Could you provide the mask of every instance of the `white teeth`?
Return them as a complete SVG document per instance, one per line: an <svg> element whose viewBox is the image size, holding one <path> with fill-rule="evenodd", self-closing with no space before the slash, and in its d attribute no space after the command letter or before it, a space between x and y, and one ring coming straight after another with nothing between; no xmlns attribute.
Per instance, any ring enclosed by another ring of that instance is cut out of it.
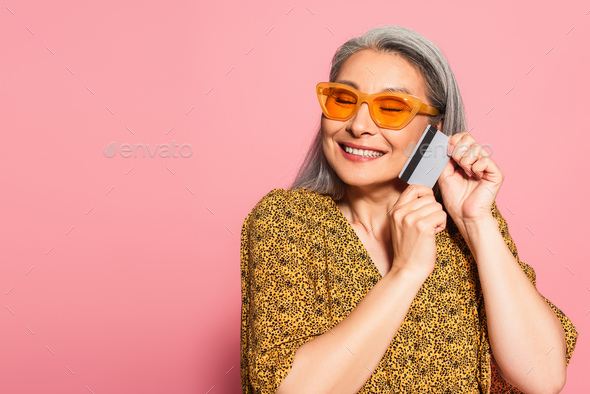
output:
<svg viewBox="0 0 590 394"><path fill-rule="evenodd" d="M352 148L344 145L344 149L347 153L365 157L378 157L383 155L384 153L377 152L375 151L367 150Z"/></svg>

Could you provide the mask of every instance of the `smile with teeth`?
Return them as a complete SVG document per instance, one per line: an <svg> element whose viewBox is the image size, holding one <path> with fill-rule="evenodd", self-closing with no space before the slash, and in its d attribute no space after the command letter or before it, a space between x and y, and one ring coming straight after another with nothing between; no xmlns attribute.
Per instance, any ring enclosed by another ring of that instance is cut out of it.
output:
<svg viewBox="0 0 590 394"><path fill-rule="evenodd" d="M351 154L364 157L378 157L383 155L384 153L379 152L370 150L366 150L353 148L343 145L344 150L348 153Z"/></svg>

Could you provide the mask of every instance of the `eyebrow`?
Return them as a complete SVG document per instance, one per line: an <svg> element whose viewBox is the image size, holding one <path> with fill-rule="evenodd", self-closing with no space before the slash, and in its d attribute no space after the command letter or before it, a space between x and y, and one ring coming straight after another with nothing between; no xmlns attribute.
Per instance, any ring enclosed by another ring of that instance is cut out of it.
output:
<svg viewBox="0 0 590 394"><path fill-rule="evenodd" d="M403 87L393 86L388 86L390 87L386 87L380 92L392 92L390 91L396 92L407 93L405 94L414 95L407 88ZM350 86L358 90L360 90L359 89L358 85L351 81L345 80L339 80L341 81L336 81L336 82L345 84Z"/></svg>

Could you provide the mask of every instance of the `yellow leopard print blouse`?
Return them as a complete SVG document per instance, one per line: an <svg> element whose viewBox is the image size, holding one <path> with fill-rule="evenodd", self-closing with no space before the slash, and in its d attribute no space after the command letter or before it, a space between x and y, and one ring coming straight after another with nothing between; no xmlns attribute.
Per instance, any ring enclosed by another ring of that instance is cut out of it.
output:
<svg viewBox="0 0 590 394"><path fill-rule="evenodd" d="M354 230L331 197L301 188L286 190L276 188L263 197L246 217L241 232L241 376L243 393L274 393L291 368L295 352L302 344L326 332L345 318L380 279L381 275ZM466 243L449 215L446 229L436 235L437 258L434 270L419 290L402 324L378 366L358 393L522 393L503 380L490 361L491 357L484 303L475 262ZM535 286L536 281L534 269L520 261L505 220L494 202L492 211L507 244L520 265ZM566 360L569 365L578 334L571 321L558 308L545 298L560 320L566 336L567 348Z"/></svg>

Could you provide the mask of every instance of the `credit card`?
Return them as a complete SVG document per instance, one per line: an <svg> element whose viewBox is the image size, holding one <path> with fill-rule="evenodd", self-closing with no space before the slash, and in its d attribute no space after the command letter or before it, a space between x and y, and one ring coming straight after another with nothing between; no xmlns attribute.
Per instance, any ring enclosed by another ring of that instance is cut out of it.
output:
<svg viewBox="0 0 590 394"><path fill-rule="evenodd" d="M446 135L430 125L428 125L401 171L398 177L409 184L421 184L432 188L435 184L447 163L451 158L447 153L448 144L450 137Z"/></svg>

